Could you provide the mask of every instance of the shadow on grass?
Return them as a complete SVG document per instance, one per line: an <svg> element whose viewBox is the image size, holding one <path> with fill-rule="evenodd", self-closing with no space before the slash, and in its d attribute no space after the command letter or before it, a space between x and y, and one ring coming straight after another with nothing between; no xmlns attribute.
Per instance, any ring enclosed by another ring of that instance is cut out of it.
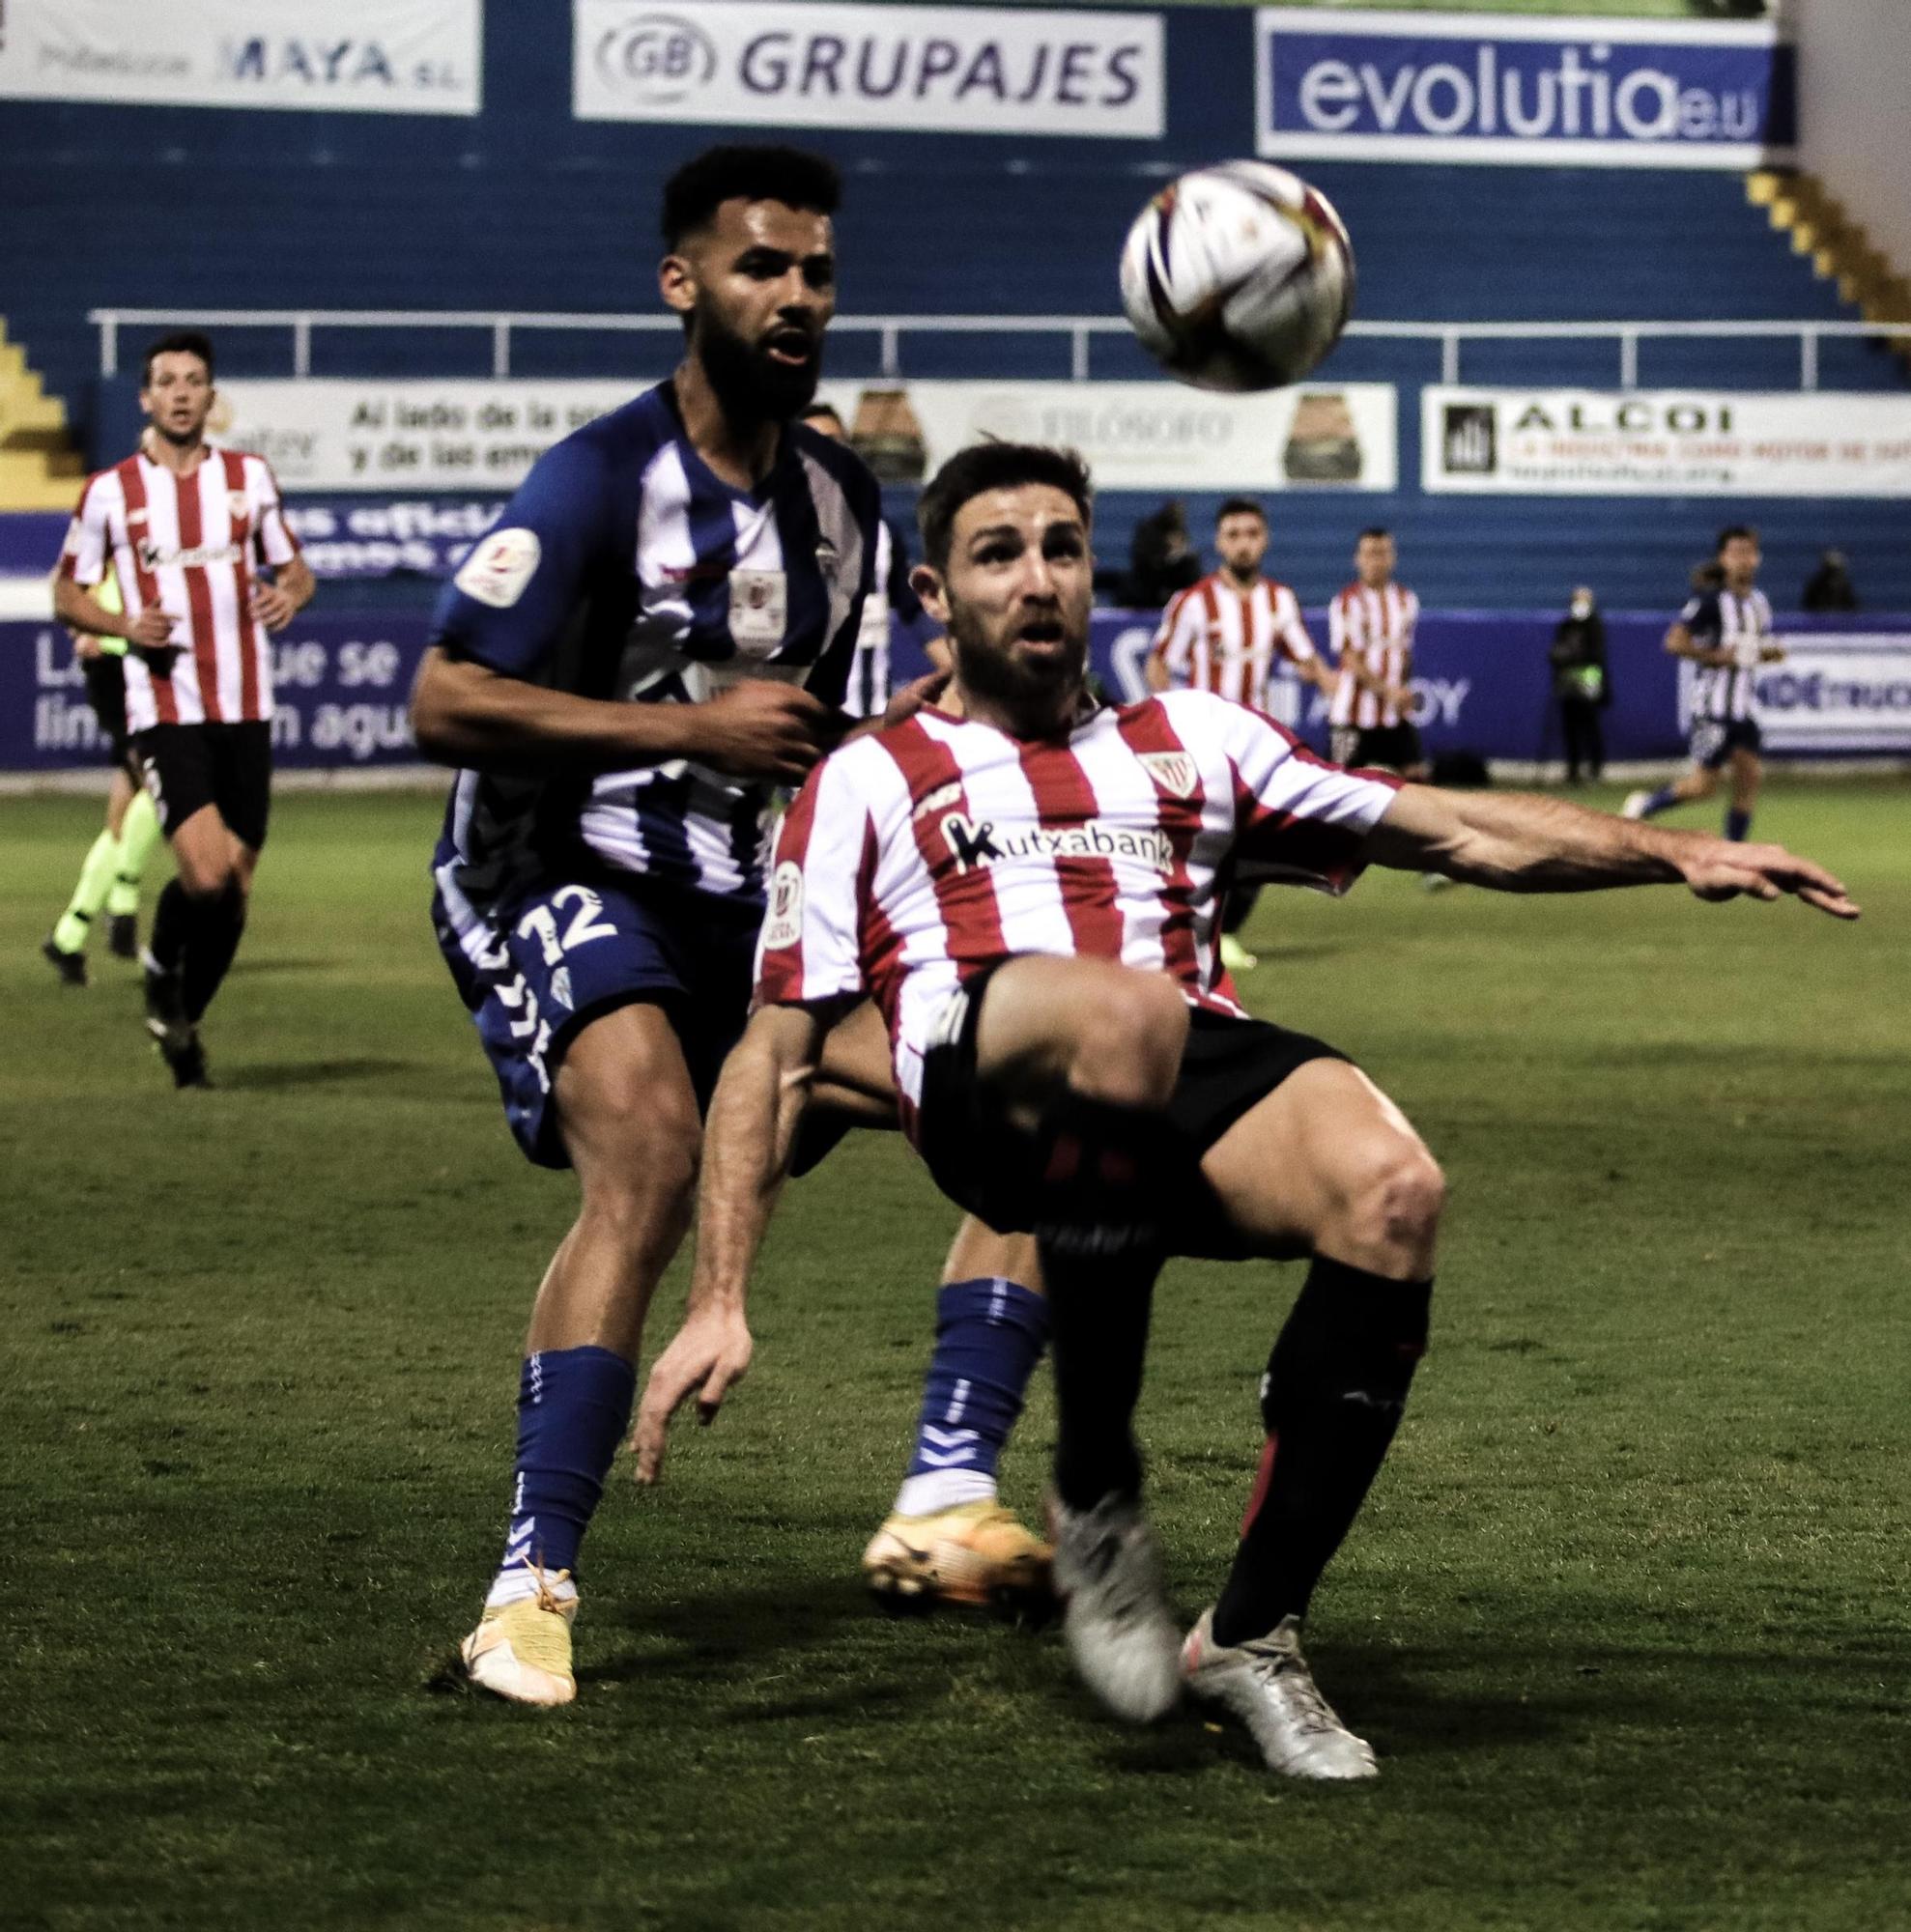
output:
<svg viewBox="0 0 1911 1932"><path fill-rule="evenodd" d="M228 970L228 978L246 978L317 973L328 974L337 971L341 963L339 958L300 957L275 957L250 958L242 955L236 959Z"/></svg>
<svg viewBox="0 0 1911 1932"><path fill-rule="evenodd" d="M281 1092L303 1087L349 1084L399 1073L417 1072L416 1063L382 1058L361 1057L307 1062L264 1063L226 1070L214 1068L218 1085L236 1091Z"/></svg>

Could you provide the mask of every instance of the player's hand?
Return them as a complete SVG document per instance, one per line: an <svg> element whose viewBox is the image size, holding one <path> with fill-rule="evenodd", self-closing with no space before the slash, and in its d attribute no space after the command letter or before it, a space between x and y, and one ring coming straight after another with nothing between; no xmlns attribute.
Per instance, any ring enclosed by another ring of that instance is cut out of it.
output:
<svg viewBox="0 0 1911 1932"><path fill-rule="evenodd" d="M175 620L158 605L148 605L123 633L129 644L138 649L153 650L172 647Z"/></svg>
<svg viewBox="0 0 1911 1932"><path fill-rule="evenodd" d="M275 633L285 628L297 613L297 608L288 593L277 584L255 582L249 601L250 614L270 632Z"/></svg>
<svg viewBox="0 0 1911 1932"><path fill-rule="evenodd" d="M800 782L822 755L832 740L836 715L812 694L797 687L764 679L746 679L694 709L699 744L696 760L734 778L781 782Z"/></svg>
<svg viewBox="0 0 1911 1932"><path fill-rule="evenodd" d="M99 637L83 631L70 631L75 658L82 663L91 662L102 656L103 646Z"/></svg>
<svg viewBox="0 0 1911 1932"><path fill-rule="evenodd" d="M715 1418L727 1392L748 1372L754 1346L743 1313L735 1310L692 1315L653 1365L645 1385L632 1439L638 1483L650 1486L660 1481L670 1421L686 1398L696 1391L699 1423L707 1427Z"/></svg>
<svg viewBox="0 0 1911 1932"><path fill-rule="evenodd" d="M887 728L900 724L936 702L951 682L951 670L939 668L905 684L892 695L882 714L881 726Z"/></svg>
<svg viewBox="0 0 1911 1932"><path fill-rule="evenodd" d="M1720 838L1706 838L1694 856L1682 862L1682 872L1695 895L1715 903L1744 895L1771 902L1789 893L1816 909L1842 920L1857 920L1861 909L1847 895L1842 882L1821 867L1777 845L1738 843Z"/></svg>

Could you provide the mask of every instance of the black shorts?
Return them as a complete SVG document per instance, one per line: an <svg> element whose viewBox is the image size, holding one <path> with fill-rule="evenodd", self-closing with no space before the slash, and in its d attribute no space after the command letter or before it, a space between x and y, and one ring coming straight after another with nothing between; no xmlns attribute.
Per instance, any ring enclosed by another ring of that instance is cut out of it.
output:
<svg viewBox="0 0 1911 1932"><path fill-rule="evenodd" d="M86 696L109 747L109 763L135 776L138 768L132 763L126 718L124 656L116 653L103 653L81 661Z"/></svg>
<svg viewBox="0 0 1911 1932"><path fill-rule="evenodd" d="M1762 733L1755 719L1720 720L1702 719L1694 720L1690 737L1690 752L1695 764L1706 770L1720 770L1736 751L1744 750L1756 756L1762 749Z"/></svg>
<svg viewBox="0 0 1911 1932"><path fill-rule="evenodd" d="M997 1096L977 1077L976 1037L987 976L969 982L967 1010L954 1037L925 1054L917 1139L925 1162L943 1193L1002 1234L1033 1229L1041 1193L1041 1157L1037 1140L1010 1121ZM1348 1058L1318 1038L1254 1019L1238 1019L1197 1008L1193 1012L1180 1075L1167 1111L1169 1122L1197 1158L1220 1141L1234 1124L1300 1066L1314 1060ZM1203 1183L1189 1197L1162 1205L1171 1253L1230 1259L1240 1253L1221 1218L1219 1204Z"/></svg>
<svg viewBox="0 0 1911 1932"><path fill-rule="evenodd" d="M1419 730L1409 722L1394 725L1374 727L1335 726L1330 733L1330 750L1334 762L1352 768L1377 768L1401 774L1425 762Z"/></svg>
<svg viewBox="0 0 1911 1932"><path fill-rule="evenodd" d="M213 805L229 830L254 852L263 848L268 827L271 765L271 725L263 721L237 724L161 724L135 733L133 744L141 775L168 839L196 811Z"/></svg>

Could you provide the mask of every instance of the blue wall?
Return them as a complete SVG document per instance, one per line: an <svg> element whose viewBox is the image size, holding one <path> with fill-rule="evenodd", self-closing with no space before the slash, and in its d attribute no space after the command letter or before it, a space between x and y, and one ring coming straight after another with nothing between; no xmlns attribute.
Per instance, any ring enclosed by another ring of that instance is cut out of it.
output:
<svg viewBox="0 0 1911 1932"><path fill-rule="evenodd" d="M568 9L489 8L483 112L474 120L10 103L0 119L0 312L83 427L93 412L96 337L83 319L90 306L652 309L658 184L687 153L734 131L573 121ZM1737 176L1700 171L1330 163L1307 169L1348 217L1361 264L1360 314L1371 319L1832 318L1847 312L1746 201ZM1159 142L829 132L812 136L849 175L841 230L845 311L1113 314L1115 252L1132 212L1163 178L1191 163L1253 148L1251 9L1171 14L1168 136ZM1577 578L1591 577L1612 601L1661 607L1675 599L1724 508L1716 503L1423 498L1418 493L1417 384L1439 374L1431 344L1344 344L1326 373L1402 383L1403 491L1394 498L1287 496L1277 503L1277 565L1311 598L1341 582L1353 529L1379 518L1400 529L1405 571L1432 602L1550 607ZM1870 602L1911 605L1911 518L1901 504L1841 503L1743 505L1766 526L1775 588L1791 597L1824 544L1844 546ZM489 373L488 336L355 333L319 337L315 374ZM1641 384L1793 387L1797 353L1785 344L1646 344ZM1469 348L1463 375L1475 382L1617 382L1612 346L1507 344ZM517 354L524 373L659 375L668 342L523 336ZM1063 376L1064 345L971 337L911 362L917 375ZM1903 388L1899 366L1866 344L1826 344L1826 386ZM289 374L287 335L222 333L226 374ZM1147 500L1110 496L1102 504L1102 553L1119 561ZM1096 344L1094 373L1111 379L1147 373L1139 350L1116 338ZM844 337L832 354L839 374L870 373L873 346Z"/></svg>

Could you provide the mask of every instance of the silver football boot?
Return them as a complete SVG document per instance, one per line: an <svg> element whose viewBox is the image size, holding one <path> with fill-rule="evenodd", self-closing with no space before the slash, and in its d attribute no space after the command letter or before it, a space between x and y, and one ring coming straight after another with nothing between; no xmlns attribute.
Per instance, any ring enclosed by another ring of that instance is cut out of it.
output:
<svg viewBox="0 0 1911 1932"><path fill-rule="evenodd" d="M1369 1744L1347 1729L1317 1688L1300 1648L1298 1617L1286 1617L1267 1635L1234 1646L1220 1646L1212 1636L1212 1607L1204 1611L1183 1647L1180 1666L1188 1690L1196 1696L1221 1705L1245 1724L1270 1769L1291 1776L1326 1780L1364 1780L1379 1776L1378 1761Z"/></svg>

